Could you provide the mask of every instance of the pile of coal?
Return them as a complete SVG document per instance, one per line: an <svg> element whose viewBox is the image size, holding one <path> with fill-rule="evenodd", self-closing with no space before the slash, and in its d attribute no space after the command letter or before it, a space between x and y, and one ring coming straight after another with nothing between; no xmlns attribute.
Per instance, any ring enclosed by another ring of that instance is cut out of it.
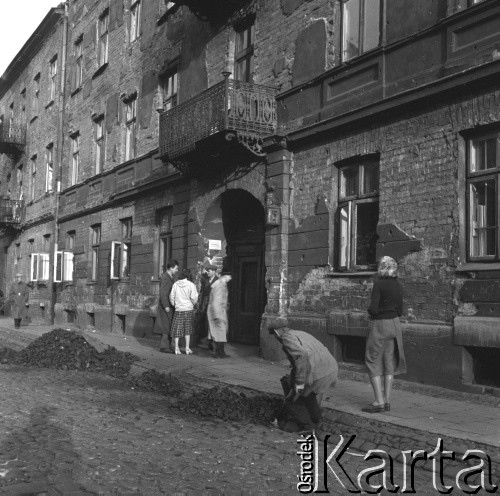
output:
<svg viewBox="0 0 500 496"><path fill-rule="evenodd" d="M123 377L127 376L134 361L139 360L136 356L127 352L121 352L112 346L100 353L81 336L74 331L56 328L40 337L18 352L6 348L0 349L0 362L26 366L32 366L66 370L77 370L99 372L116 377Z"/></svg>
<svg viewBox="0 0 500 496"><path fill-rule="evenodd" d="M153 369L152 370L148 370L136 377L131 377L127 379L127 384L135 389L141 391L150 392L167 396L178 397L183 389L181 382L176 377L171 374L160 373Z"/></svg>
<svg viewBox="0 0 500 496"><path fill-rule="evenodd" d="M175 406L183 411L199 415L205 417L215 417L223 420L238 421L245 421L260 424L267 424L274 419L282 404L282 399L265 394L247 393L222 386L217 386L207 390L201 390L177 402Z"/></svg>

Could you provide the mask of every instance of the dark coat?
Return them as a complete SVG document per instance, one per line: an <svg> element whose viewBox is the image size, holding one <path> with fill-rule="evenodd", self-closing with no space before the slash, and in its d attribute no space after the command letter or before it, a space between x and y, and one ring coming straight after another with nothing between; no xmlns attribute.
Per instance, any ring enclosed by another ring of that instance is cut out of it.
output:
<svg viewBox="0 0 500 496"><path fill-rule="evenodd" d="M158 334L169 334L171 323L173 318L174 308L169 299L170 294L174 281L166 271L160 278L159 300L157 310L155 323L153 331ZM169 311L164 310L168 307Z"/></svg>
<svg viewBox="0 0 500 496"><path fill-rule="evenodd" d="M29 288L25 282L20 281L12 283L9 293L9 298L11 302L11 314L14 319L21 319L27 317L27 306L29 299Z"/></svg>
<svg viewBox="0 0 500 496"><path fill-rule="evenodd" d="M214 282L218 280L217 276L214 277L212 281L210 281L207 274L203 274L201 278L201 282L198 303L198 311L203 314L206 314L208 306L210 295L211 288Z"/></svg>

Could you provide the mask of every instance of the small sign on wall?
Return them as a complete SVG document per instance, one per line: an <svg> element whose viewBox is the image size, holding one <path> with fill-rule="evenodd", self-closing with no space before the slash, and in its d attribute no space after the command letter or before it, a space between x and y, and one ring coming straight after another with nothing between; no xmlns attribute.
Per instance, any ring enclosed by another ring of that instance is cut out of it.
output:
<svg viewBox="0 0 500 496"><path fill-rule="evenodd" d="M220 251L222 248L222 241L220 240L214 240L210 239L209 241L208 239L208 249L211 250L216 250Z"/></svg>
<svg viewBox="0 0 500 496"><path fill-rule="evenodd" d="M271 205L273 206L268 206L266 210L266 225L269 226L278 226L280 223L281 214L280 208L279 206Z"/></svg>

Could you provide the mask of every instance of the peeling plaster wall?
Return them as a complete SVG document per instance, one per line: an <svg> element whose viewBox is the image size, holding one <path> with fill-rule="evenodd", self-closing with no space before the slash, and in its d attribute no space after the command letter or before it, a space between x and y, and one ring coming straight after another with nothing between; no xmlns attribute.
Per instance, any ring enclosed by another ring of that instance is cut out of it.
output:
<svg viewBox="0 0 500 496"><path fill-rule="evenodd" d="M295 227L316 216L315 207L319 198L328 198L330 215L335 214L338 188L336 163L342 159L380 152L380 223L395 224L422 243L422 250L405 256L400 262L401 281L405 290L405 318L411 321L433 321L451 323L458 310L468 314L474 309L470 301L461 301L459 289L463 286L462 277L454 271L460 260L459 240L460 224L459 173L464 174L465 164L458 150L463 146L461 131L500 120L500 91L462 101L450 106L444 105L432 111L400 116L401 120L389 122L380 127L373 127L362 132L343 135L295 150L291 214ZM366 311L370 287L368 280L330 277L331 268L308 269L306 274L289 270L290 312L315 312L324 314L333 309Z"/></svg>

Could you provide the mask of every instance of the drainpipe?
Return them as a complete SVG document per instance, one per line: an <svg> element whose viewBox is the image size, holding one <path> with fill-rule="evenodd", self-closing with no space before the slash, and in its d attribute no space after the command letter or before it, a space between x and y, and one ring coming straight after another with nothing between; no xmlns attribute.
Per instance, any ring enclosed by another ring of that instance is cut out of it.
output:
<svg viewBox="0 0 500 496"><path fill-rule="evenodd" d="M53 183L53 190L55 194L53 238L51 245L51 249L49 271L50 313L50 324L53 325L55 320L55 307L57 296L56 289L56 285L54 281L54 270L59 241L59 231L58 227L59 217L59 201L61 185L64 138L63 134L65 113L65 103L66 95L65 91L66 85L66 67L67 49L68 27L68 0L64 4L64 10L60 9L57 11L63 14L62 20L62 24L61 69L60 86L58 100L57 144L57 159L53 182L55 181L55 189Z"/></svg>

